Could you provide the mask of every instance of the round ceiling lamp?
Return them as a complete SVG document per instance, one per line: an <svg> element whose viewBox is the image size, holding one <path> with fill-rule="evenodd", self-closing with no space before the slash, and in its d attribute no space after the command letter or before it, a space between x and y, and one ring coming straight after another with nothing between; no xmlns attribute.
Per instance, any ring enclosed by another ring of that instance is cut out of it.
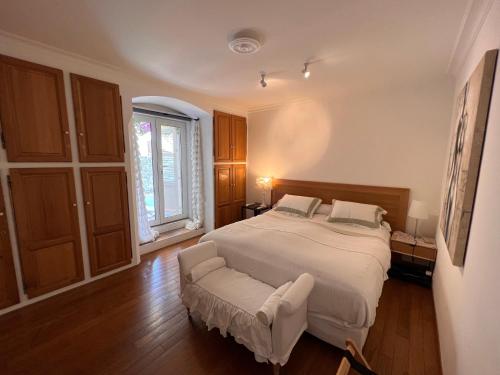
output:
<svg viewBox="0 0 500 375"><path fill-rule="evenodd" d="M261 47L260 41L252 37L237 37L229 42L229 49L237 54L252 54L258 51Z"/></svg>

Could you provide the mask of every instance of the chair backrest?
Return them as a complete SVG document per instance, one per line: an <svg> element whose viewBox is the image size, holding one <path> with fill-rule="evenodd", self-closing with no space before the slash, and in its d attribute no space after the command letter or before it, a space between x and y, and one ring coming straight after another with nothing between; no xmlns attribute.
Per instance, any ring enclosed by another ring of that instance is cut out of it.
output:
<svg viewBox="0 0 500 375"><path fill-rule="evenodd" d="M346 341L346 353L342 359L338 369L336 375L348 375L351 368L351 366L356 369L359 373L363 375L365 374L370 375L375 374L371 369L368 363L362 353L357 347L355 343L352 340L348 339ZM355 363L356 365L351 365L351 362Z"/></svg>

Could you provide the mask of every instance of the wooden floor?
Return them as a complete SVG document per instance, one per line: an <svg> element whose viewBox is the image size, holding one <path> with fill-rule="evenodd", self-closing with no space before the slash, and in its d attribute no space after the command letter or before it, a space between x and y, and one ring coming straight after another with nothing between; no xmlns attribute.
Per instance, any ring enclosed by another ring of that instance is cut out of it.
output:
<svg viewBox="0 0 500 375"><path fill-rule="evenodd" d="M270 365L255 363L252 354L231 338L224 338L215 330L208 332L200 320L189 321L184 307L180 304L176 252L198 240L194 239L145 256L139 266L0 317L0 374L240 374L273 373ZM396 280L389 280L385 285L378 309L376 323L371 329L364 351L366 356L378 374L440 374L439 358L432 295L430 290ZM282 370L282 374L335 374L341 355L339 350L306 333L296 346L288 363Z"/></svg>

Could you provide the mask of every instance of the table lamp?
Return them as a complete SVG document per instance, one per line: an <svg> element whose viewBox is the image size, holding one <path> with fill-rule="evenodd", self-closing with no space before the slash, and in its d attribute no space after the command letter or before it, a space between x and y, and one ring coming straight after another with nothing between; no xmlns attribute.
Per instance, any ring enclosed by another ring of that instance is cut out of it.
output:
<svg viewBox="0 0 500 375"><path fill-rule="evenodd" d="M429 216L426 204L424 202L416 200L412 200L408 214L408 217L414 218L416 221L414 233L414 237L416 237L418 229L418 224L419 220L427 220Z"/></svg>
<svg viewBox="0 0 500 375"><path fill-rule="evenodd" d="M256 183L258 187L258 188L262 190L262 199L261 206L265 207L266 205L266 197L267 191L272 189L272 177L264 176L263 177L259 177L256 179Z"/></svg>

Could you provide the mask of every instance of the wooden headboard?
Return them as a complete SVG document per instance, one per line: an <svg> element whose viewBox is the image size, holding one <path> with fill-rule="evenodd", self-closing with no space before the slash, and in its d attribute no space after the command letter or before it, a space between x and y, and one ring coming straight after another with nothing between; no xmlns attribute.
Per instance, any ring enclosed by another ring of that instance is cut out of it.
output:
<svg viewBox="0 0 500 375"><path fill-rule="evenodd" d="M271 196L272 204L274 204L286 194L316 197L322 199L322 202L330 205L333 199L377 205L385 209L389 213L383 217L391 226L393 231L398 230L405 231L409 196L409 188L403 188L385 187L319 182L303 181L279 179L273 179L273 186Z"/></svg>

